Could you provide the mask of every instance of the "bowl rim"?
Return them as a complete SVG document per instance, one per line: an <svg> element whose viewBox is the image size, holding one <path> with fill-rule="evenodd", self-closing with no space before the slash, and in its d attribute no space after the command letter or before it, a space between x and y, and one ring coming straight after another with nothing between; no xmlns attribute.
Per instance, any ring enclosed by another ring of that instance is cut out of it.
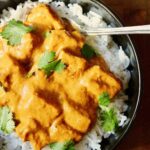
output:
<svg viewBox="0 0 150 150"><path fill-rule="evenodd" d="M131 48L133 52L136 62L138 73L138 81L139 85L138 90L137 99L136 103L132 116L129 121L123 132L119 137L114 144L110 149L111 150L115 149L127 134L128 133L130 128L131 128L134 121L136 117L137 112L139 107L141 96L142 89L140 88L142 88L141 75L141 69L139 61L139 58L137 53L135 49L134 43L129 35L125 35L127 38L131 46ZM114 19L119 25L119 26L123 26L123 24L119 17L117 15L112 9L111 7L106 5L105 3L100 0L87 0L89 1L83 0L86 2L90 1L100 6L111 15ZM13 0L12 0L12 2L16 2ZM4 2L6 1L1 1Z"/></svg>
<svg viewBox="0 0 150 150"><path fill-rule="evenodd" d="M127 38L131 46L131 48L133 52L136 62L138 73L138 80L139 84L138 91L136 104L131 118L130 119L124 131L119 137L111 148L111 150L115 149L127 134L132 126L134 121L136 117L137 112L139 107L141 96L142 89L141 88L142 86L141 77L142 79L141 74L141 69L139 61L139 57L135 49L134 42L129 35L125 35ZM100 0L99 1L97 0L88 0L93 2L100 6L110 14L119 25L120 26L124 26L120 19L117 15L112 9L112 8L109 7L111 6L106 6L106 4Z"/></svg>

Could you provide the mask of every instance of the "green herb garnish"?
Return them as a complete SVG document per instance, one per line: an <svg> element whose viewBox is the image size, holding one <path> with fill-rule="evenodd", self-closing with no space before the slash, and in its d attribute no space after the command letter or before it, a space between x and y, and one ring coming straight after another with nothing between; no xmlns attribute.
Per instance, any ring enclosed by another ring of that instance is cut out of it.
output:
<svg viewBox="0 0 150 150"><path fill-rule="evenodd" d="M98 103L99 101L99 106L101 109L101 120L102 124L101 122L102 129L106 132L112 132L116 130L118 126L118 123L117 114L115 110L115 108L111 107L110 106L110 97L108 93L106 92L105 92L100 95L98 101L99 99Z"/></svg>
<svg viewBox="0 0 150 150"><path fill-rule="evenodd" d="M43 35L44 37L45 38L46 38L51 35L51 32L50 31L46 31L46 33L45 31Z"/></svg>
<svg viewBox="0 0 150 150"><path fill-rule="evenodd" d="M108 106L110 103L110 98L108 93L107 92L103 92L99 97L99 105L104 106Z"/></svg>
<svg viewBox="0 0 150 150"><path fill-rule="evenodd" d="M51 51L52 52L45 52L41 58L38 65L38 68L44 70L45 73L49 76L51 72L56 71L56 72L60 72L65 68L65 64L62 62L60 61L62 60L56 60L55 57L55 52Z"/></svg>
<svg viewBox="0 0 150 150"><path fill-rule="evenodd" d="M93 49L94 48L87 44L84 44L83 48L81 49L81 53L85 59L86 58L88 60L94 57L95 56L96 56L95 50Z"/></svg>
<svg viewBox="0 0 150 150"><path fill-rule="evenodd" d="M15 124L13 120L13 116L12 113L9 108L5 106L6 107L0 107L0 130L5 133L7 134L12 133L15 127Z"/></svg>
<svg viewBox="0 0 150 150"><path fill-rule="evenodd" d="M57 60L56 63L57 61L57 65L55 67L54 71L59 72L60 72L67 66L62 62L60 61L62 60Z"/></svg>
<svg viewBox="0 0 150 150"><path fill-rule="evenodd" d="M102 123L102 127L105 132L108 132L115 131L118 126L118 122L117 115L114 109L112 108L110 109L109 109L106 111L102 111L101 115Z"/></svg>
<svg viewBox="0 0 150 150"><path fill-rule="evenodd" d="M21 43L21 38L22 40L23 35L25 35L25 34L30 32L33 31L33 27L24 25L21 21L17 21L13 19L14 20L9 21L7 25L5 26L3 30L0 34L3 38L8 40L8 44L14 46L12 45L17 45Z"/></svg>
<svg viewBox="0 0 150 150"><path fill-rule="evenodd" d="M55 59L55 52L51 51L51 52L46 51L42 56L39 62L38 67L40 69L44 68L44 67Z"/></svg>
<svg viewBox="0 0 150 150"><path fill-rule="evenodd" d="M53 150L75 150L74 145L74 143L71 139L70 141L62 142L58 142L50 144L50 148Z"/></svg>

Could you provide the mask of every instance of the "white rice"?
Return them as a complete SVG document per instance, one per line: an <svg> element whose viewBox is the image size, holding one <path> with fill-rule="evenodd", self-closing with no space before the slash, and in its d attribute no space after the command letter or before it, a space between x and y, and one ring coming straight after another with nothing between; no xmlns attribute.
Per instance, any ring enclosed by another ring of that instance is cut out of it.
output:
<svg viewBox="0 0 150 150"><path fill-rule="evenodd" d="M3 10L0 21L0 26L2 26L6 24L9 20L14 19L23 21L26 19L26 15L30 12L30 10L34 7L40 2L46 3L50 3L51 7L53 7L61 17L69 18L73 18L77 22L86 26L95 28L100 27L108 27L108 26L103 20L103 16L98 15L94 10L94 8L90 8L92 9L85 15L81 6L76 3L74 4L70 4L67 6L62 2L57 2L50 0L39 0L39 2L34 2L28 1L23 4L18 5L16 9L16 10L12 8L8 8L7 10ZM107 63L111 71L121 80L123 84L124 90L128 87L128 83L130 78L130 73L127 69L130 63L129 59L122 49L122 47L120 47L112 40L111 36L107 36L103 35L105 36L88 36L85 40L96 49L96 52L103 56L103 57ZM114 133L106 133L100 128L101 122L100 118L98 117L97 122L94 128L84 137L82 141L75 146L76 150L101 150L100 144L102 140L102 138L107 138L112 134L116 134ZM2 147L6 150L32 150L32 149L29 142L25 142L23 144L20 139L14 133L8 136L4 136L1 132L0 134L0 150L4 150L3 149ZM125 103L126 100L128 100L128 96L123 93L125 92L121 91L115 99L114 97L114 103L110 104L113 106L117 109L117 113L119 121L119 126L122 127L126 124L128 120L124 113L127 109L128 107ZM46 147L41 150L50 150L49 146L46 146ZM6 143L5 146L2 146L3 142ZM98 116L99 116L99 112L98 111Z"/></svg>

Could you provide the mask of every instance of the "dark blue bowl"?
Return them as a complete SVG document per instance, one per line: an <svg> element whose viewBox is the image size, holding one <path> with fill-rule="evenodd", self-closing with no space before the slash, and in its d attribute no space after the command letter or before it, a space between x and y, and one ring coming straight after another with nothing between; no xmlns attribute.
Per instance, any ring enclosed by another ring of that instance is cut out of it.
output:
<svg viewBox="0 0 150 150"><path fill-rule="evenodd" d="M129 101L127 102L129 106L128 111L127 109L126 115L128 116L129 120L128 124L123 128L119 129L117 133L118 134L117 138L113 136L110 136L107 140L103 140L102 145L102 149L105 150L112 150L117 146L121 139L122 139L129 129L136 115L137 109L139 104L141 91L141 76L138 58L134 47L133 43L128 35L119 36L117 35L118 36L113 36L114 41L119 45L121 45L126 53L130 59L130 65L128 68L128 69L131 73L131 79L129 83L129 87L126 92L127 93L129 97ZM83 9L84 13L88 12L88 11L91 7L95 7L101 14L102 11L104 19L108 24L112 24L116 26L117 27L122 25L118 18L103 4L102 3L95 0L64 0L65 3L72 3L76 2L80 3L83 7ZM0 0L0 11L1 11L5 8L10 7L14 7L14 8L21 2L25 2L25 0L6 0L3 2Z"/></svg>

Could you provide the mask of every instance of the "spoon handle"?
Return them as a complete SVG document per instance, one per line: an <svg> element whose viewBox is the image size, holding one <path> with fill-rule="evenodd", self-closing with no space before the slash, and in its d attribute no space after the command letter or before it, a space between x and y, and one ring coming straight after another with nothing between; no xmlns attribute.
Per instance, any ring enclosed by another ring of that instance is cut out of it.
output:
<svg viewBox="0 0 150 150"><path fill-rule="evenodd" d="M107 28L102 28L91 30L83 29L82 27L81 32L88 35L116 35L131 34L150 34L150 25L141 25L143 26L139 26L123 27Z"/></svg>

